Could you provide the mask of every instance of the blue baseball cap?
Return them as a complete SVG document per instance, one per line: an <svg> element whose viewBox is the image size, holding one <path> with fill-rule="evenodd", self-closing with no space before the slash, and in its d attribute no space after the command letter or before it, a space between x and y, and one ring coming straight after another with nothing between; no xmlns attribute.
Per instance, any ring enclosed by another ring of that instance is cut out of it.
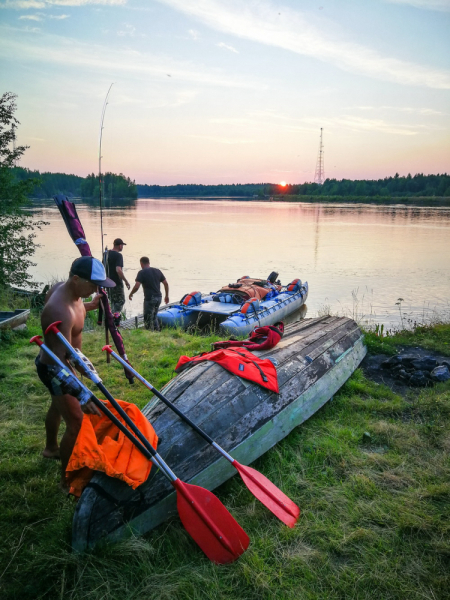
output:
<svg viewBox="0 0 450 600"><path fill-rule="evenodd" d="M98 286L110 288L115 287L116 283L107 277L105 269L100 260L90 256L84 256L75 260L72 264L70 271L70 275L76 275Z"/></svg>

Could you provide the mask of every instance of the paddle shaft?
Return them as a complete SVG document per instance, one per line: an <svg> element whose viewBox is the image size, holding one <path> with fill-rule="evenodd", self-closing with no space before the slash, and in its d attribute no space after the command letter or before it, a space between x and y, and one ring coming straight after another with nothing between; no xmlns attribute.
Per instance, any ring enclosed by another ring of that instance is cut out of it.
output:
<svg viewBox="0 0 450 600"><path fill-rule="evenodd" d="M115 352L114 352L110 346L105 346L103 349L113 356L121 365L131 373L140 381L183 420L187 423L206 441L217 449L222 455L225 458L231 463L232 463L236 460L231 456L212 439L204 430L199 427L186 415L181 411L169 400L155 388L131 366L127 363Z"/></svg>

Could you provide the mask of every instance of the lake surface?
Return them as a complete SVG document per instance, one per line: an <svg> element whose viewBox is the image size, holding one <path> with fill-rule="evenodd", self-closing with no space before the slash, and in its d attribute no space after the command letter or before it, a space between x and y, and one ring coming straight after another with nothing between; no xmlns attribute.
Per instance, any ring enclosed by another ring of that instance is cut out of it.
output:
<svg viewBox="0 0 450 600"><path fill-rule="evenodd" d="M204 292L214 291L244 275L266 277L272 271L277 271L283 285L296 278L309 281L308 317L313 317L326 311L392 327L400 326L400 307L404 320L425 322L437 316L450 318L450 208L330 204L247 202L220 200L140 199L130 206L108 207L103 212L104 243L111 249L114 238L120 237L127 243L123 253L126 276L132 285L139 268L139 257L150 256L151 265L161 269L169 282L171 301L178 300L186 293L198 290ZM36 240L40 245L33 260L38 264L29 271L41 282L66 279L72 261L79 256L55 205L47 201L31 209L35 215L50 222L37 236ZM76 201L77 209L94 257L101 257L100 212L94 205ZM142 291L124 306L128 317L142 313Z"/></svg>

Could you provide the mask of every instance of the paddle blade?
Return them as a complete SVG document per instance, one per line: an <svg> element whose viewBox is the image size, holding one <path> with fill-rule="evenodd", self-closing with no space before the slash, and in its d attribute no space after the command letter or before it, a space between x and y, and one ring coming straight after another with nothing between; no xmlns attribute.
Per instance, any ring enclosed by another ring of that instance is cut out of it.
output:
<svg viewBox="0 0 450 600"><path fill-rule="evenodd" d="M259 500L276 516L284 523L292 529L300 516L300 508L268 479L253 468L239 464L235 459L232 464L238 471L247 487L254 496Z"/></svg>
<svg viewBox="0 0 450 600"><path fill-rule="evenodd" d="M210 560L218 564L224 564L233 562L246 550L249 544L249 537L216 496L206 489L193 485L184 483L178 479L172 483L177 491L177 506L180 518L186 530Z"/></svg>

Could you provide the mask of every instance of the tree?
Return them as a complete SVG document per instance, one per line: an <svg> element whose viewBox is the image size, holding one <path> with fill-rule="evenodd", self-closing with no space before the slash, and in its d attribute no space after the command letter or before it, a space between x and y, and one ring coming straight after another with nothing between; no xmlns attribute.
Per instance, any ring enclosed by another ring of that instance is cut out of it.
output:
<svg viewBox="0 0 450 600"><path fill-rule="evenodd" d="M36 249L34 229L48 223L41 221L35 221L23 208L31 203L27 197L38 182L34 178L21 181L17 180L14 174L14 168L16 163L22 156L26 150L26 146L15 146L16 129L20 122L13 116L16 110L16 95L10 92L5 92L0 98L0 289L13 285L21 286L26 285L33 288L38 287L38 283L32 282L32 277L27 272L28 268L36 265L30 259Z"/></svg>

